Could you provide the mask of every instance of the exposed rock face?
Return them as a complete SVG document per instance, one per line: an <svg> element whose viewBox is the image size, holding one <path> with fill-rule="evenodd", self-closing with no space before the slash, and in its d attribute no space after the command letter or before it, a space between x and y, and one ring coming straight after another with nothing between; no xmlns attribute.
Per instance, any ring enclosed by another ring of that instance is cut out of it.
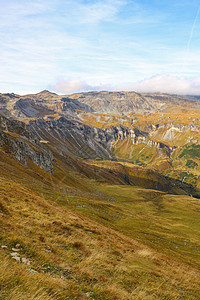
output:
<svg viewBox="0 0 200 300"><path fill-rule="evenodd" d="M200 103L198 99L194 97L182 97L174 95L150 94L141 94L133 92L93 92L59 96L59 95L47 91L36 94L21 96L13 94L0 94L0 111L4 116L16 119L12 121L4 117L0 117L0 145L4 150L13 154L17 160L27 164L28 158L43 169L52 173L52 155L50 149L58 151L61 153L88 159L115 159L113 152L119 140L119 145L124 144L128 155L133 148L138 146L137 151L140 152L139 147L146 146L155 148L158 153L158 155L164 153L170 158L171 153L178 147L174 141L179 139L179 135L188 131L197 132L199 129L198 121L199 122L198 116L193 117L193 121L184 124L172 121L169 115L162 119L166 111L173 111L173 107L179 111L179 108L200 108ZM148 115L153 115L159 113L156 121L147 122ZM188 136L187 142L194 141L195 136ZM42 139L45 142L49 142L49 145L40 144ZM143 121L139 116L143 116Z"/></svg>
<svg viewBox="0 0 200 300"><path fill-rule="evenodd" d="M43 117L48 114L57 113L61 115L77 117L77 111L96 112L110 114L129 115L130 113L141 114L149 112L163 111L172 105L200 108L200 102L194 97L182 97L174 95L145 94L141 94L133 92L97 92L81 93L70 95L63 95L63 96L47 91L43 91L39 93L22 96L14 94L0 94L0 113L7 117L12 117L18 119Z"/></svg>
<svg viewBox="0 0 200 300"><path fill-rule="evenodd" d="M27 165L27 162L28 158L32 160L35 164L44 170L51 173L53 172L52 161L53 157L50 152L43 149L36 148L19 138L15 138L11 137L7 134L0 132L0 146L4 148L8 154L9 153L10 153L14 155L16 159L26 165Z"/></svg>
<svg viewBox="0 0 200 300"><path fill-rule="evenodd" d="M76 99L80 102L88 105L93 108L97 112L106 113L110 114L111 113L124 115L132 113L142 113L157 110L163 106L163 103L156 102L152 99L146 99L140 94L133 92L100 92L98 93L92 92L89 93L75 94L70 97Z"/></svg>
<svg viewBox="0 0 200 300"><path fill-rule="evenodd" d="M0 113L7 117L11 117L16 119L21 120L28 118L39 118L57 113L67 116L76 116L76 111L80 110L88 112L95 112L89 105L82 103L75 99L73 99L68 96L61 96L51 93L47 91L43 91L43 92L36 94L21 96L13 94L0 94Z"/></svg>
<svg viewBox="0 0 200 300"><path fill-rule="evenodd" d="M50 150L41 144L39 139L30 132L25 124L25 123L17 121L12 121L0 115L0 146L3 151L11 154L19 161L26 165L28 161L28 159L32 160L35 164L44 170L51 173L53 172L53 168L52 164L53 156Z"/></svg>
<svg viewBox="0 0 200 300"><path fill-rule="evenodd" d="M39 145L39 140L37 140L35 136L28 130L28 126L23 122L22 122L15 120L11 120L2 116L0 116L0 130L3 131L12 132L18 134L22 136L28 140L35 143Z"/></svg>
<svg viewBox="0 0 200 300"><path fill-rule="evenodd" d="M38 137L43 138L47 137L55 147L59 146L60 150L68 154L75 155L84 158L91 158L112 159L111 148L111 144L112 142L118 134L118 130L114 128L111 130L104 130L97 128L91 127L74 120L70 120L66 118L62 117L59 119L55 119L51 121L46 121L42 119L29 122L30 130L36 133Z"/></svg>
<svg viewBox="0 0 200 300"><path fill-rule="evenodd" d="M88 158L113 159L112 148L114 142L131 138L133 144L137 145L140 143L144 143L150 146L154 146L158 149L165 149L169 155L176 148L168 146L164 143L151 140L148 132L142 131L137 128L132 129L124 126L114 126L110 128L102 129L88 126L78 121L66 119L64 116L59 119L48 120L40 119L36 120L29 123L30 130L36 134L38 138L45 139L48 135L48 140L55 145L59 146L59 149L68 154L75 155L84 158Z"/></svg>
<svg viewBox="0 0 200 300"><path fill-rule="evenodd" d="M27 159L29 158L37 165L46 171L51 172L53 171L52 163L53 157L50 150L41 143L40 140L47 140L59 150L63 151L64 153L84 158L113 159L112 149L113 143L119 140L124 140L129 137L132 139L133 144L145 143L151 146L155 146L159 149L165 148L170 152L170 147L162 143L150 140L148 136L148 132L141 131L138 128L132 129L122 126L114 126L110 128L102 129L88 126L78 121L63 117L56 119L49 120L39 119L30 121L28 126L22 122L14 120L9 120L1 115L0 120L0 144L2 148L8 152L13 154L17 160L27 165Z"/></svg>

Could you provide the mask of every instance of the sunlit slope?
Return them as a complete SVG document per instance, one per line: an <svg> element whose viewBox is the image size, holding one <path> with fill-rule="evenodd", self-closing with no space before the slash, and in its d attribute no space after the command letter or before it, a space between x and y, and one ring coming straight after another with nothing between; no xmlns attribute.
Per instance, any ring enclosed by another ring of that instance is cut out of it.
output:
<svg viewBox="0 0 200 300"><path fill-rule="evenodd" d="M57 156L57 166L53 176L33 164L31 169L17 163L12 165L12 169L2 169L0 191L0 221L1 225L0 238L1 249L0 262L0 298L5 299L25 299L30 296L36 299L82 299L90 298L95 299L128 299L161 298L166 299L187 298L194 299L200 297L199 290L200 275L199 270L200 257L199 230L199 213L200 205L199 200L185 196L175 196L152 190L118 184L106 184L87 177L79 172L70 170L69 161L60 161ZM19 262L10 255L18 252ZM64 165L68 170L64 176L62 169ZM7 159L0 163L11 165Z"/></svg>
<svg viewBox="0 0 200 300"><path fill-rule="evenodd" d="M168 108L163 112L148 113L141 115L130 114L129 116L124 116L84 113L82 116L83 122L89 123L105 130L114 126L121 129L126 128L126 134L122 135L118 135L118 139L112 142L112 146L113 156L117 159L131 162L138 165L156 170L162 174L193 185L199 188L200 184L199 179L199 156L200 158L199 149L200 137L199 133L200 125L200 113L199 109L193 109L186 106L181 107L176 106Z"/></svg>
<svg viewBox="0 0 200 300"><path fill-rule="evenodd" d="M3 115L23 120L38 139L49 143L59 151L86 159L114 159L125 160L157 171L163 175L200 187L199 179L199 160L198 155L192 156L193 148L198 147L200 138L199 133L200 109L199 97L162 94L141 94L133 92L99 92L79 93L71 95L58 95L45 90L39 93L22 96L13 94L0 94L0 109ZM185 151L181 152L183 146ZM192 146L192 151L188 148Z"/></svg>
<svg viewBox="0 0 200 300"><path fill-rule="evenodd" d="M8 94L1 96L3 111L25 121L25 123L1 118L0 179L0 299L135 299L200 299L199 287L200 277L200 242L199 238L200 226L200 204L199 195L200 149L198 101L183 99L177 96L159 95L140 95L133 92L128 100L128 93L112 93L106 92L81 94L65 97L44 91L35 95L22 96ZM130 105L123 114L123 107L125 102Z"/></svg>

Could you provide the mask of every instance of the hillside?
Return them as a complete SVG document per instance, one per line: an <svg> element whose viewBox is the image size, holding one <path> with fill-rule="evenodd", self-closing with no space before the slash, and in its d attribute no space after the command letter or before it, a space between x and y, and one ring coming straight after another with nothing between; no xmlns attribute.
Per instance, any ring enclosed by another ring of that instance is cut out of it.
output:
<svg viewBox="0 0 200 300"><path fill-rule="evenodd" d="M199 238L200 224L200 183L199 179L200 165L199 127L200 115L200 103L197 97L160 94L139 94L132 92L94 92L60 96L48 91L29 95L0 94L0 191L0 299L160 299L200 299L199 285L200 277L200 242Z"/></svg>

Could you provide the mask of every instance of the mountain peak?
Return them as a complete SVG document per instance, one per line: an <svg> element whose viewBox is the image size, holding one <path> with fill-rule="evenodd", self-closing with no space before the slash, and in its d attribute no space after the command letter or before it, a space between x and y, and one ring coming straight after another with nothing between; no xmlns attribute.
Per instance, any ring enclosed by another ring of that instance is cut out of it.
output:
<svg viewBox="0 0 200 300"><path fill-rule="evenodd" d="M51 95L58 95L55 93L51 92L48 90L44 90L36 94L39 95L48 95L46 94Z"/></svg>

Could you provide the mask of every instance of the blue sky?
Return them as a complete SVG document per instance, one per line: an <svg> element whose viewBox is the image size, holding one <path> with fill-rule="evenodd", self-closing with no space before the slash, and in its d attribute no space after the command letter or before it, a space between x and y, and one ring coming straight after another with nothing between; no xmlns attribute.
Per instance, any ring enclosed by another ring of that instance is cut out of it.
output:
<svg viewBox="0 0 200 300"><path fill-rule="evenodd" d="M40 91L46 89L60 93L71 93L76 91L99 90L135 90L141 92L154 92L158 91L185 94L200 94L200 2L196 0L162 0L143 1L125 0L104 0L100 1L78 0L0 0L1 7L0 30L0 92L12 92L22 94Z"/></svg>

